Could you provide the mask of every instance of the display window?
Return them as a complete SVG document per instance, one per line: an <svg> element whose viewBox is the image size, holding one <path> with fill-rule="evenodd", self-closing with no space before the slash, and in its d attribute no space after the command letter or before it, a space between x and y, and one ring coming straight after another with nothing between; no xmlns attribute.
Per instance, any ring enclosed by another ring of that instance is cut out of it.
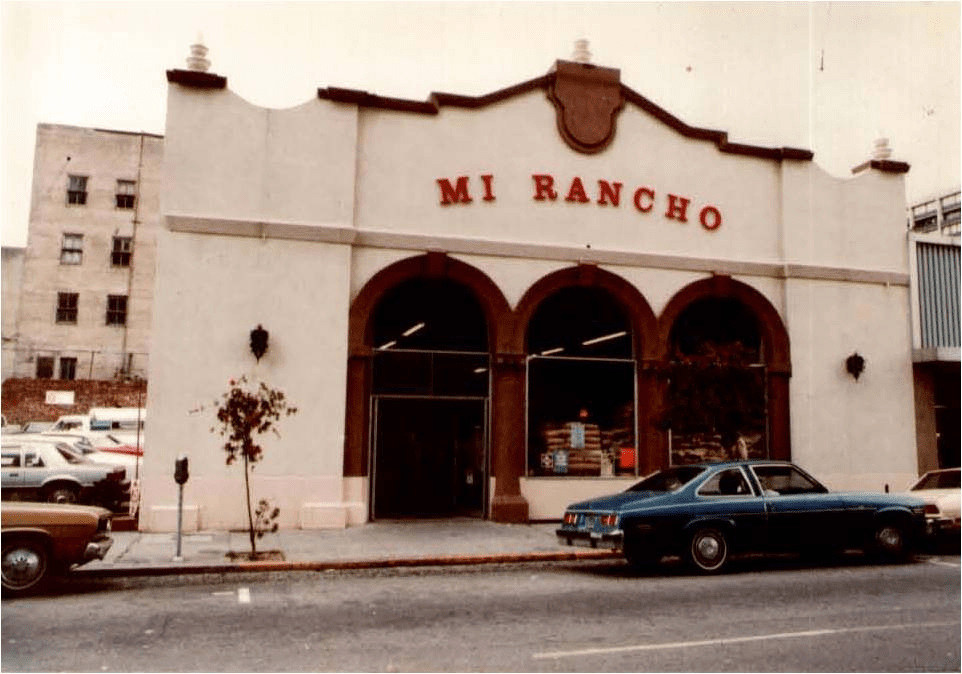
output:
<svg viewBox="0 0 962 674"><path fill-rule="evenodd" d="M660 422L669 434L671 464L681 464L742 458L768 458L767 373L762 351L762 342L756 318L747 307L733 299L707 298L695 302L680 314L670 333L670 360L667 370L667 388Z"/></svg>
<svg viewBox="0 0 962 674"><path fill-rule="evenodd" d="M624 311L608 293L600 289L579 287L560 290L546 299L532 315L527 339L528 357L527 362L528 476L603 477L636 473L636 377L631 326Z"/></svg>

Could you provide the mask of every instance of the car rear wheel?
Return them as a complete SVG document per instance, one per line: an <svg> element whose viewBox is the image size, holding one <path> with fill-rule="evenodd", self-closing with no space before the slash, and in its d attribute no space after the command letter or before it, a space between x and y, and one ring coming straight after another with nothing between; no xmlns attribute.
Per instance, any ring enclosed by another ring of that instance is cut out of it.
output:
<svg viewBox="0 0 962 674"><path fill-rule="evenodd" d="M721 529L714 527L704 527L696 531L691 538L688 553L688 561L698 572L711 573L719 572L725 565L728 559L729 547L726 535Z"/></svg>
<svg viewBox="0 0 962 674"><path fill-rule="evenodd" d="M2 570L2 585L4 589L16 593L21 593L37 587L44 579L47 573L49 562L47 548L41 541L27 538L21 538L3 542L1 563Z"/></svg>
<svg viewBox="0 0 962 674"><path fill-rule="evenodd" d="M75 504L79 501L77 490L68 486L56 486L47 490L47 501L52 503L69 504Z"/></svg>

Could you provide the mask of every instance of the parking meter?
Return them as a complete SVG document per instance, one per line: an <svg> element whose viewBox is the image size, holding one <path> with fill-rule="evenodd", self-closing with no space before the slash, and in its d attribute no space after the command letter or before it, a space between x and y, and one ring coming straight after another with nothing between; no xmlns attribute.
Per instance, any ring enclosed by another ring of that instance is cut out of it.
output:
<svg viewBox="0 0 962 674"><path fill-rule="evenodd" d="M188 458L182 455L175 460L174 478L177 484L182 485L186 483L189 477L188 462Z"/></svg>
<svg viewBox="0 0 962 674"><path fill-rule="evenodd" d="M181 553L183 498L183 487L189 478L188 459L186 456L182 455L175 460L174 479L179 486L178 491L177 532L177 547L174 561L184 561Z"/></svg>

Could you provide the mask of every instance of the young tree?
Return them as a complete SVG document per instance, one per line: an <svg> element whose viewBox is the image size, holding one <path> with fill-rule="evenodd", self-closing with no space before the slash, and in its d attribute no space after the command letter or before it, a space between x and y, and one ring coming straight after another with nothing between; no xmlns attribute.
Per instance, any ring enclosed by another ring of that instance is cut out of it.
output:
<svg viewBox="0 0 962 674"><path fill-rule="evenodd" d="M228 391L223 394L215 409L219 426L211 429L227 439L221 447L227 452L226 464L230 465L239 458L243 459L247 510L252 559L257 557L256 540L269 531L277 531L277 523L270 524L279 516L279 508L270 509L270 503L262 498L255 513L253 509L250 485L250 475L256 463L262 458L263 448L254 439L269 431L280 437L275 425L282 416L289 416L297 412L297 408L287 403L284 393L261 382L255 387L249 385L245 375L237 380L230 380Z"/></svg>

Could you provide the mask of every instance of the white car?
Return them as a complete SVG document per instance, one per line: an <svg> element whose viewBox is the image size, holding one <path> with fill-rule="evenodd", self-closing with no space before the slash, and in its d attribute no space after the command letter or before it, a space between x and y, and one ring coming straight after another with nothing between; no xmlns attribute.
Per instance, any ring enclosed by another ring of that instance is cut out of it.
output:
<svg viewBox="0 0 962 674"><path fill-rule="evenodd" d="M922 498L926 504L926 514L928 531L933 535L953 534L958 535L960 531L960 485L960 468L956 467L931 471L924 474L909 490L912 495Z"/></svg>
<svg viewBox="0 0 962 674"><path fill-rule="evenodd" d="M138 456L128 454L105 451L100 447L95 445L90 437L83 433L65 433L46 431L39 434L23 434L19 437L25 440L57 442L63 442L69 445L76 451L84 455L87 459L96 463L115 465L125 467L128 479L133 479L137 470Z"/></svg>

